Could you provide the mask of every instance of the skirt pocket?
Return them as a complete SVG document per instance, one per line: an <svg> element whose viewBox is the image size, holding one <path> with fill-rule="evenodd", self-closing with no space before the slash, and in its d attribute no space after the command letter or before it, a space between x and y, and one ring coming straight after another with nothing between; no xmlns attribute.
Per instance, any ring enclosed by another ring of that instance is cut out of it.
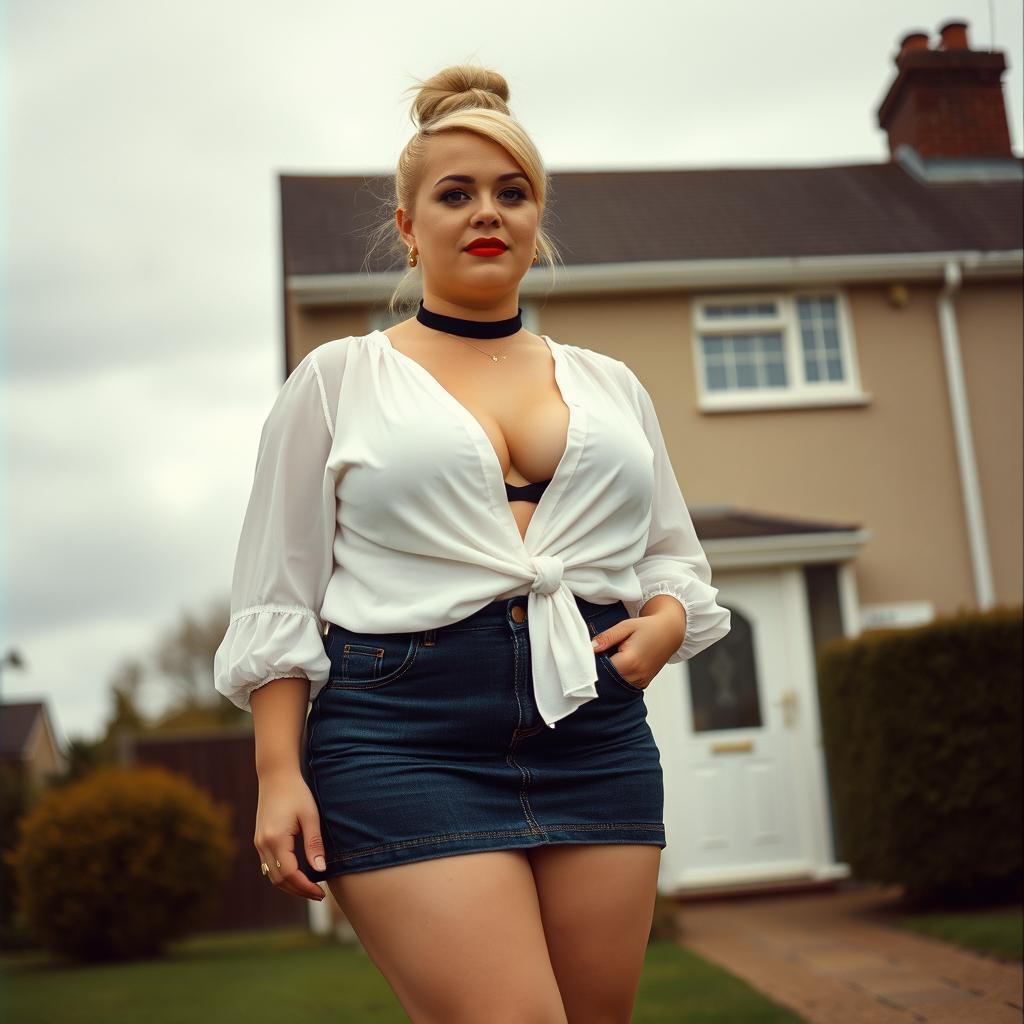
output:
<svg viewBox="0 0 1024 1024"><path fill-rule="evenodd" d="M357 632L332 624L326 642L325 649L331 662L330 676L326 685L326 689L364 689L384 686L403 676L413 666L420 644L420 632L407 632L374 634Z"/></svg>
<svg viewBox="0 0 1024 1024"><path fill-rule="evenodd" d="M611 654L617 653L617 648L609 652L602 652L598 654L598 659L605 669L610 677L617 683L633 694L643 694L646 687L641 687L634 684L625 679L618 671L611 659Z"/></svg>
<svg viewBox="0 0 1024 1024"><path fill-rule="evenodd" d="M619 601L611 605L604 611L588 620L589 633L593 636L608 629L629 617L629 613L623 602ZM611 660L611 655L619 652L617 646L596 654L597 664L604 669L608 677L620 687L635 695L644 693L645 687L636 686L624 678Z"/></svg>

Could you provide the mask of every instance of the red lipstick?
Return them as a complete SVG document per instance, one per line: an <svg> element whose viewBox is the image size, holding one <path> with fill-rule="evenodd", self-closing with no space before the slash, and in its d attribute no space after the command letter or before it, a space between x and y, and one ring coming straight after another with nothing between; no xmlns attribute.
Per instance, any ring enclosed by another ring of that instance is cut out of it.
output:
<svg viewBox="0 0 1024 1024"><path fill-rule="evenodd" d="M483 256L496 256L506 251L507 247L501 239L494 237L482 237L473 240L465 249L474 255Z"/></svg>

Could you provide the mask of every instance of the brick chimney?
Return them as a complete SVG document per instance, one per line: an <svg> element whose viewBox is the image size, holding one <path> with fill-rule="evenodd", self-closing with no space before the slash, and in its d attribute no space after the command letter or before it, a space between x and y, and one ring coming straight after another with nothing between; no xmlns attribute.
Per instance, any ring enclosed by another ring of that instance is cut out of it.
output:
<svg viewBox="0 0 1024 1024"><path fill-rule="evenodd" d="M965 21L947 21L939 30L941 39L935 49L929 48L927 33L914 30L903 37L895 62L898 72L877 112L878 123L887 133L891 160L900 144L910 145L922 158L1013 158L1001 79L1007 64L1003 52L970 50Z"/></svg>

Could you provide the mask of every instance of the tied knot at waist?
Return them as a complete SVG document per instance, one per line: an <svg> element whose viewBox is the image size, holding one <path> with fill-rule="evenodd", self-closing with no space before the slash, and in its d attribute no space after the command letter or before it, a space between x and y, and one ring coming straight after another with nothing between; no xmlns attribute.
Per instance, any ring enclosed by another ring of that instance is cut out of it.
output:
<svg viewBox="0 0 1024 1024"><path fill-rule="evenodd" d="M532 562L536 574L531 586L531 591L543 594L551 594L557 591L561 585L564 571L564 562L556 556L539 555L533 557Z"/></svg>

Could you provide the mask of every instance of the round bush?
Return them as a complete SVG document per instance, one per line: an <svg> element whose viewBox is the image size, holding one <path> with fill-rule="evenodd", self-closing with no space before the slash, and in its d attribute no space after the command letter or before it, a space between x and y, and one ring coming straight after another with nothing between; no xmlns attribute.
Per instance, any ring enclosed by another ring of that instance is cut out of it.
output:
<svg viewBox="0 0 1024 1024"><path fill-rule="evenodd" d="M17 902L27 928L46 948L77 960L111 961L153 956L163 951L167 942L187 934L216 909L235 845L229 836L227 811L189 781L158 766L102 767L81 781L46 793L21 819L17 845L4 857L15 878Z"/></svg>

